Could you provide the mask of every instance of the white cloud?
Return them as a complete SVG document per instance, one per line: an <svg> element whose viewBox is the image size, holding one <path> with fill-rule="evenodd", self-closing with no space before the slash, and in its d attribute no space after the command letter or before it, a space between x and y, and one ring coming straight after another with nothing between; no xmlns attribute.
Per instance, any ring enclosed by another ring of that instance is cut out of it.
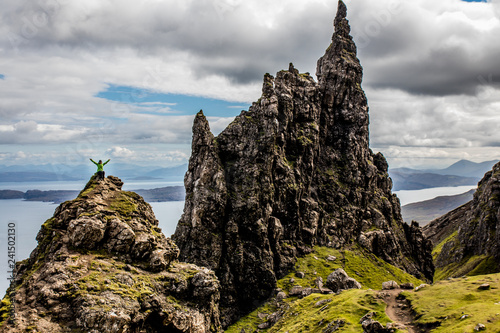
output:
<svg viewBox="0 0 500 333"><path fill-rule="evenodd" d="M0 127L0 144L32 144L55 143L78 141L89 131L85 128L77 127L67 128L61 125L53 124L40 124L34 121L21 121L8 125L4 125Z"/></svg>
<svg viewBox="0 0 500 333"><path fill-rule="evenodd" d="M147 147L135 145L136 149L130 149L123 147L113 147L107 150L106 151L103 156L111 156L112 158L122 162L131 163L147 163L153 165L164 163L166 165L177 165L187 163L189 155L186 151L182 151L174 148L173 150L163 151L156 149L143 149Z"/></svg>
<svg viewBox="0 0 500 333"><path fill-rule="evenodd" d="M487 145L492 138L500 139L495 129L500 122L500 114L497 112L499 103L487 96L447 96L443 97L421 96L415 98L411 95L400 90L367 90L370 105L371 129L371 143L376 146L393 145L431 147L463 147ZM497 89L494 94L500 93Z"/></svg>
<svg viewBox="0 0 500 333"><path fill-rule="evenodd" d="M314 73L316 61L328 46L337 1L314 0L305 2L297 0L264 1L218 0L197 1L157 0L109 0L77 2L64 0L5 0L2 4L0 27L0 72L4 77L0 82L0 142L7 145L34 144L61 144L64 148L51 146L56 157L62 152L103 152L114 147L148 146L149 156L141 150L128 148L138 157L163 160L175 159L177 148L171 148L169 157L158 153L156 145L190 145L192 117L171 114L176 105L157 103L154 108L147 102L134 105L108 101L94 96L110 84L123 85L165 93L187 94L247 103L259 99L262 75L266 72L274 73L293 62L299 70ZM427 148L435 152L443 148L494 147L500 145L498 130L500 99L500 44L496 43L500 30L499 4L497 0L490 3L469 3L461 1L346 0L349 18L364 70L364 84L370 104L371 144L383 150L392 147L428 158L424 153ZM230 122L231 118L210 118L212 131L217 134ZM481 155L469 150L471 160Z"/></svg>
<svg viewBox="0 0 500 333"><path fill-rule="evenodd" d="M134 152L126 148L122 147L116 147L116 146L106 151L107 155L109 155L114 158L121 158L125 159L134 156Z"/></svg>

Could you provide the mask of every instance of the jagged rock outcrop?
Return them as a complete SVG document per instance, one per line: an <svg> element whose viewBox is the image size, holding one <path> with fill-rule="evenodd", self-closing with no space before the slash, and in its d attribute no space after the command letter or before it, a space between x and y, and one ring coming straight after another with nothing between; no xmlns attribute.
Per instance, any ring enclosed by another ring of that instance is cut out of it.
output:
<svg viewBox="0 0 500 333"><path fill-rule="evenodd" d="M268 74L264 76L262 96L248 111L243 111L217 138L211 134L208 123L202 112L197 114L193 127L192 153L185 178L186 194L185 210L173 237L180 250L182 260L209 267L215 271L222 285L221 307L223 324L227 325L258 302L268 297L275 287L277 278L284 276L293 266L297 257L310 252L315 245L340 248L358 244L383 259L421 278L432 279L433 269L429 242L423 237L418 226L404 224L401 217L399 200L391 192L392 183L387 173L388 165L381 153L375 154L369 149L368 114L367 100L361 87L362 68L356 56L356 47L351 36L344 3L340 0L332 42L317 65L318 83L308 73L302 74L290 64L289 69L281 71L274 77Z"/></svg>
<svg viewBox="0 0 500 333"><path fill-rule="evenodd" d="M435 264L441 278L461 276L467 274L484 274L500 272L500 224L500 163L497 163L484 177L479 183L472 201L431 222L424 228L424 232L431 240L436 248L435 253Z"/></svg>
<svg viewBox="0 0 500 333"><path fill-rule="evenodd" d="M122 182L116 177L110 176L99 182L93 177L75 200L65 202L56 209L54 216L43 224L37 236L38 245L29 258L17 264L17 276L2 303L1 315L2 321L1 332L168 332L220 332L219 307L220 285L213 271L190 264L176 262L179 251L173 241L163 235L150 206L138 195L132 192L121 191Z"/></svg>

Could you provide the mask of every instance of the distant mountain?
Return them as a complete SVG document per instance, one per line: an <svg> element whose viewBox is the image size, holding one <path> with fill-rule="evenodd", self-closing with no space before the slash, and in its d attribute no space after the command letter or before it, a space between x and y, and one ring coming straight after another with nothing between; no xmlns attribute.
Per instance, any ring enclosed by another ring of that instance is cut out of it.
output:
<svg viewBox="0 0 500 333"><path fill-rule="evenodd" d="M481 162L482 163L477 163L466 160L461 160L444 169L428 170L428 172L440 174L445 175L454 175L466 177L475 177L481 179L487 171L491 170L494 165L498 162L497 160Z"/></svg>
<svg viewBox="0 0 500 333"><path fill-rule="evenodd" d="M44 164L27 164L25 165L12 165L8 166L4 165L0 165L0 182L27 182L50 181L71 181L88 179L93 172L95 168L92 164L86 165Z"/></svg>
<svg viewBox="0 0 500 333"><path fill-rule="evenodd" d="M0 190L0 199L23 199L24 197L24 192L15 190Z"/></svg>
<svg viewBox="0 0 500 333"><path fill-rule="evenodd" d="M74 177L64 174L59 174L50 172L24 171L19 172L0 172L0 182L27 182L50 181L70 181L79 180L82 178Z"/></svg>
<svg viewBox="0 0 500 333"><path fill-rule="evenodd" d="M446 168L442 169L430 169L422 170L407 168L397 168L389 170L390 177L393 181L393 191L406 190L416 190L428 188L453 186L474 185L483 177L484 173L491 169L496 161L489 161L478 163L465 160L461 160Z"/></svg>
<svg viewBox="0 0 500 333"><path fill-rule="evenodd" d="M0 200L5 199L23 199L29 201L38 201L58 203L73 199L78 195L79 191L67 190L50 190L46 191L36 190L29 190L25 192L12 190L0 190ZM184 186L170 186L168 187L150 189L141 189L132 191L137 193L143 197L146 202L184 201L185 197L185 193Z"/></svg>
<svg viewBox="0 0 500 333"><path fill-rule="evenodd" d="M491 161L487 161L478 163L466 160L461 160L444 169L414 169L405 167L401 168L395 168L389 171L394 172L406 174L418 174L427 173L443 175L452 175L464 177L474 177L480 179L484 176L484 174L492 168L498 161L495 160Z"/></svg>
<svg viewBox="0 0 500 333"><path fill-rule="evenodd" d="M46 191L36 190L29 190L24 193L24 199L28 201L40 201L47 202L60 203L65 201L74 199L78 195L79 191L65 190L50 190Z"/></svg>
<svg viewBox="0 0 500 333"><path fill-rule="evenodd" d="M185 191L184 186L170 186L166 187L151 189L147 189L133 190L137 193L143 197L146 202L154 202L177 201L185 201Z"/></svg>
<svg viewBox="0 0 500 333"><path fill-rule="evenodd" d="M160 168L159 168L146 173L145 176L147 176L155 178L160 178L168 180L178 180L182 181L186 172L188 168L188 164L184 164L176 167Z"/></svg>
<svg viewBox="0 0 500 333"><path fill-rule="evenodd" d="M29 190L25 192L20 191L8 190L0 190L0 200L7 199L23 199L27 201L40 201L47 202L60 203L65 201L74 199L78 195L79 191L65 190L51 190L47 191L35 190Z"/></svg>
<svg viewBox="0 0 500 333"><path fill-rule="evenodd" d="M431 173L406 173L395 171L394 170L389 172L393 182L393 191L406 190L416 190L437 187L447 187L469 185L474 185L478 183L479 178L471 177L464 177L453 175L443 175Z"/></svg>
<svg viewBox="0 0 500 333"><path fill-rule="evenodd" d="M94 165L89 162L88 164L72 165L57 164L31 165L12 165L10 166L0 165L0 182L27 182L50 181L71 181L88 179L96 170ZM126 180L139 179L137 180L154 179L158 179L182 182L187 168L187 163L179 166L162 168L154 165L148 166L119 163L109 163L105 168L106 174L118 176Z"/></svg>
<svg viewBox="0 0 500 333"><path fill-rule="evenodd" d="M402 212L403 218L406 222L417 221L422 227L431 221L459 207L472 200L475 190L471 190L462 194L450 196L440 196L430 200L408 204L402 207Z"/></svg>

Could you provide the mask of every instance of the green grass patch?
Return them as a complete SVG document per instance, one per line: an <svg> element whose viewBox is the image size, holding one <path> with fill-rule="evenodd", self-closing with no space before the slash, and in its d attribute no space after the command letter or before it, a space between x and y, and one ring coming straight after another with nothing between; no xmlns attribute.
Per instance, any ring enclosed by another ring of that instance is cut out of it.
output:
<svg viewBox="0 0 500 333"><path fill-rule="evenodd" d="M350 290L345 291L338 295L329 295L313 294L302 299L287 299L281 309L286 308L282 318L273 326L267 329L258 331L271 332L322 332L327 328L329 324L338 320L344 320L346 324L342 327L341 332L350 332L355 333L363 331L359 322L362 317L369 312L376 312L374 319L379 321L384 325L391 321L385 314L385 303L380 299L376 297L376 292L371 290ZM265 305L254 311L224 331L229 333L252 332L256 330L258 325L265 322L268 315L279 309L268 302Z"/></svg>
<svg viewBox="0 0 500 333"><path fill-rule="evenodd" d="M132 299L139 299L143 295L149 295L153 294L154 287L153 287L150 279L154 278L147 275L132 275L134 280L134 284L130 286L120 282L117 280L116 276L123 273L122 271L116 270L111 267L105 267L107 269L100 271L94 271L76 281L78 288L76 292L72 293L71 297L76 297L80 295L100 295L102 292L109 291L117 295L124 297L128 297ZM104 268L105 264L102 265Z"/></svg>
<svg viewBox="0 0 500 333"><path fill-rule="evenodd" d="M446 279L451 277L454 278L460 277L466 275L477 275L487 273L491 273L487 270L494 264L494 259L488 256L484 255L478 256L472 256L465 259L459 262L455 262L448 265L442 268L436 268L434 276L434 281L438 281Z"/></svg>
<svg viewBox="0 0 500 333"><path fill-rule="evenodd" d="M447 243L451 241L456 241L455 239L458 234L458 230L455 231L455 232L450 235L445 239L433 248L432 255L434 260L438 257L442 250L443 246Z"/></svg>
<svg viewBox="0 0 500 333"><path fill-rule="evenodd" d="M349 276L361 283L364 288L381 289L382 283L391 280L401 283L414 283L416 286L424 282L407 273L391 265L372 254L366 253L358 248L341 251L335 249L324 247L316 247L315 251L298 260L295 266L295 270L283 278L278 281L278 287L288 291L295 283L304 287L314 287L314 281L319 275L326 284L327 276L338 268L343 268ZM296 272L304 272L305 276L301 279L294 276ZM338 259L334 261L327 261L328 256L334 256ZM295 279L294 284L290 283L291 278Z"/></svg>
<svg viewBox="0 0 500 333"><path fill-rule="evenodd" d="M480 275L490 274L494 272L498 272L499 268L499 265L495 258L490 256L483 259L473 270L468 273L469 276L473 276Z"/></svg>
<svg viewBox="0 0 500 333"><path fill-rule="evenodd" d="M133 192L129 192L123 191L110 203L109 208L110 210L115 211L120 214L123 218L127 219L131 219L133 212L137 211L137 206L134 202L137 198L136 199L137 194Z"/></svg>
<svg viewBox="0 0 500 333"><path fill-rule="evenodd" d="M273 327L261 331L270 332L322 332L331 323L342 318L346 323L340 332L361 332L362 330L359 320L367 313L372 311L378 313L374 319L384 324L391 321L385 316L385 303L376 297L376 291L366 289L380 290L383 282L394 280L400 283L410 282L418 285L424 282L409 274L356 247L349 250L341 251L324 247L316 247L313 252L297 260L294 270L277 282L277 286L287 293L295 284L304 287L315 287L315 280L320 276L326 284L327 276L338 268L343 268L347 274L362 284L363 289L346 291L338 295L331 295L313 294L301 299L296 297L286 298L282 303L277 303L275 298L271 298L261 306L228 328L227 332L231 333L250 332L257 330L259 324L265 323L268 315L278 311L283 311L283 317ZM304 272L304 278L295 277L295 272ZM320 306L316 306L316 303L323 300L329 300ZM330 256L335 256L337 260L333 261L326 260ZM294 282L290 282L293 277Z"/></svg>
<svg viewBox="0 0 500 333"><path fill-rule="evenodd" d="M341 293L340 295L311 295L299 301L293 303L285 314L282 320L272 327L267 330L267 332L321 332L328 327L330 323L340 319L346 322L341 332L362 332L363 330L359 322L362 317L369 312L376 312L374 319L384 324L391 321L385 314L385 303L376 297L376 292L363 290L350 290ZM330 302L319 305L315 305L322 300L331 300Z"/></svg>
<svg viewBox="0 0 500 333"><path fill-rule="evenodd" d="M278 310L275 304L271 302L267 302L255 310L238 321L225 330L225 332L230 333L241 333L242 331L247 332L254 332L258 329L258 325L266 321L263 317L264 315L268 315L273 313Z"/></svg>
<svg viewBox="0 0 500 333"><path fill-rule="evenodd" d="M91 191L93 191L98 184L96 180L96 175L94 174L87 183L84 188L79 194L77 197L78 198L86 198Z"/></svg>
<svg viewBox="0 0 500 333"><path fill-rule="evenodd" d="M0 305L0 328L4 322L5 321L9 318L11 310L12 303L11 302L9 293L7 292L4 298L1 300Z"/></svg>
<svg viewBox="0 0 500 333"><path fill-rule="evenodd" d="M500 274L492 274L486 275L447 280L438 282L431 286L422 289L417 292L404 292L405 296L409 299L417 315L417 324L426 325L439 322L440 326L432 330L432 332L473 332L478 323L485 324L487 332L500 332ZM479 290L478 287L485 283L490 284L491 290Z"/></svg>

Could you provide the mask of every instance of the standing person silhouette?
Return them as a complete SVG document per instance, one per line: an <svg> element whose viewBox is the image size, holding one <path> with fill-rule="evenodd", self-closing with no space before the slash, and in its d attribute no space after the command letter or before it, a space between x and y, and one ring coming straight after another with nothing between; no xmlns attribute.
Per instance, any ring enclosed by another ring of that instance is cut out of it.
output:
<svg viewBox="0 0 500 333"><path fill-rule="evenodd" d="M99 180L103 180L105 176L105 173L103 169L104 165L105 165L111 160L109 159L103 163L101 159L97 162L96 162L90 158L90 162L91 160L97 167L97 172L96 172L98 181Z"/></svg>

